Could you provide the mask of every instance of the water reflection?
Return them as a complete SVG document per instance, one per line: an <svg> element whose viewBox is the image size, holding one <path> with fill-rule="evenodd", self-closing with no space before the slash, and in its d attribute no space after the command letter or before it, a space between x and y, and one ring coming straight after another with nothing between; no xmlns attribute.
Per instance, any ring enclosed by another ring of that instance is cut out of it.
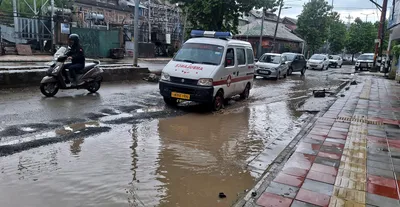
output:
<svg viewBox="0 0 400 207"><path fill-rule="evenodd" d="M79 139L75 139L71 142L70 149L71 153L74 155L78 155L79 153L80 151L81 153L81 146L84 142L84 138L77 138Z"/></svg>

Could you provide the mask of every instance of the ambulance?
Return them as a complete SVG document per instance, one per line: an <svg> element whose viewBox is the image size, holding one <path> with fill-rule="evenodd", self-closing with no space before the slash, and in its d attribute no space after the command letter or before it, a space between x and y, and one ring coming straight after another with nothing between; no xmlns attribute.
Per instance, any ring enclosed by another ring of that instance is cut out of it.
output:
<svg viewBox="0 0 400 207"><path fill-rule="evenodd" d="M224 105L224 100L239 94L242 99L248 99L253 83L255 65L253 51L251 44L245 41L233 40L230 32L219 32L194 30L190 32L192 38L187 41L168 64L163 68L159 85L160 93L163 97L166 105L176 105L179 100L191 101L206 104L214 111L220 110Z"/></svg>

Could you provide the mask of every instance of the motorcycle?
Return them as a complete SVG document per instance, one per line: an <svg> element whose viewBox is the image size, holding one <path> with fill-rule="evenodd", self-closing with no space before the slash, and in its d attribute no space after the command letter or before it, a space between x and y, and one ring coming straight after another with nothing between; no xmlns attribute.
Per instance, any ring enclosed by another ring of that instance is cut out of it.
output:
<svg viewBox="0 0 400 207"><path fill-rule="evenodd" d="M64 70L65 61L69 58L65 55L68 50L67 48L61 47L54 56L54 60L52 65L48 69L45 77L41 80L40 87L41 93L47 97L52 97L57 93L59 89L86 89L91 93L95 93L100 89L101 83L103 79L102 75L103 71L99 66L101 61L94 60L93 63L85 63L85 67L81 70L76 72L77 78L77 85L66 84L66 80L62 73L63 69ZM69 73L68 69L65 69L68 75Z"/></svg>

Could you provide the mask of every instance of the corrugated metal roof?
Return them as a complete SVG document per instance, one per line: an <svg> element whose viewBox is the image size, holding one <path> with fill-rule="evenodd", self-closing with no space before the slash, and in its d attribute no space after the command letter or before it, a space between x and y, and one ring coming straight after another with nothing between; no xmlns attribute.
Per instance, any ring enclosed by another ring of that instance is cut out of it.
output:
<svg viewBox="0 0 400 207"><path fill-rule="evenodd" d="M261 20L257 20L247 25L239 26L239 34L236 36L260 36L261 24ZM304 40L292 33L290 31L284 24L279 23L276 38L278 39L291 41L298 42L304 42ZM264 21L263 36L267 36L273 38L276 24L276 22Z"/></svg>

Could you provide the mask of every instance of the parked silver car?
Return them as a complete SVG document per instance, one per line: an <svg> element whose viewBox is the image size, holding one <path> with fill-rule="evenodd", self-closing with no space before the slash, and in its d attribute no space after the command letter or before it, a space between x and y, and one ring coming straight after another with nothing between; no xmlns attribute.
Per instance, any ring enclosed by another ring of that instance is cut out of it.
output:
<svg viewBox="0 0 400 207"><path fill-rule="evenodd" d="M265 54L261 56L256 64L255 75L256 76L260 76L266 78L273 78L278 80L282 75L285 79L287 77L288 65L286 62L286 58L283 55L274 53L265 53Z"/></svg>
<svg viewBox="0 0 400 207"><path fill-rule="evenodd" d="M368 70L372 68L373 67L374 57L374 53L365 53L361 55L357 58L357 60L355 64L355 70L364 70L364 69Z"/></svg>
<svg viewBox="0 0 400 207"><path fill-rule="evenodd" d="M310 69L317 69L321 70L328 69L329 67L329 59L327 55L323 54L313 54L309 60L308 60L307 64L307 68Z"/></svg>

